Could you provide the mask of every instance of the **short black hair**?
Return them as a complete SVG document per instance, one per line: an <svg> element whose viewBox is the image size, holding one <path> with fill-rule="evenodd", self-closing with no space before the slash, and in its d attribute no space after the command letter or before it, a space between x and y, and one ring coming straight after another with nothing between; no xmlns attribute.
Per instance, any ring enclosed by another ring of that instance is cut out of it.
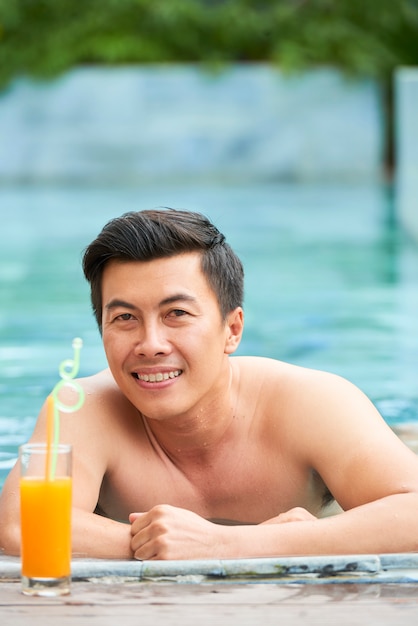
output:
<svg viewBox="0 0 418 626"><path fill-rule="evenodd" d="M241 261L226 241L224 236L209 219L200 213L167 208L126 213L108 222L97 237L85 250L83 260L83 268L86 279L90 283L92 307L100 332L102 328L102 300L101 285L103 272L106 265L110 260L129 261L148 261L194 251L201 252L201 268L218 300L222 318L226 319L228 313L243 304L244 272Z"/></svg>

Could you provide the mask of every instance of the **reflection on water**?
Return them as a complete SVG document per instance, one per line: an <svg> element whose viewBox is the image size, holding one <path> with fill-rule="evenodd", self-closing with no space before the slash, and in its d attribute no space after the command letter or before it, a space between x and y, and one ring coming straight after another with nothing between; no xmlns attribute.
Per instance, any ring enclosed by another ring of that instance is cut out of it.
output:
<svg viewBox="0 0 418 626"><path fill-rule="evenodd" d="M0 394L0 484L16 453L17 446L28 437L44 397L57 381L59 362L72 355L71 339L78 335L84 339L80 374L87 375L106 365L100 340L90 309L88 289L83 279L80 262L83 249L108 220L127 211L165 205L204 212L216 222L243 260L246 268L246 331L239 353L264 355L341 374L360 386L377 404L390 424L418 419L418 250L396 232L390 195L383 187L368 185L359 186L289 185L277 184L239 185L199 185L128 188L21 187L0 189Z"/></svg>

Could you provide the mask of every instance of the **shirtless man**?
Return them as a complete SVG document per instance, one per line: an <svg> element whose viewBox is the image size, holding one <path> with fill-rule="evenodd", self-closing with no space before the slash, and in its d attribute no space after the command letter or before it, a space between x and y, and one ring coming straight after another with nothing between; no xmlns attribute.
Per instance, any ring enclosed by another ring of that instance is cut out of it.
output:
<svg viewBox="0 0 418 626"><path fill-rule="evenodd" d="M241 263L217 229L202 215L184 211L159 210L130 213L111 221L85 251L84 272L91 285L92 301L110 369L80 381L86 392L85 403L77 413L61 415L61 441L74 445L73 553L99 558L178 559L417 551L418 547L418 458L397 438L362 392L341 377L264 358L233 356L243 333L243 273ZM0 546L7 554L19 553L18 466L14 467L5 483L0 502ZM46 413L43 407L30 441L39 442L46 440ZM322 516L329 497L336 499L343 511L335 516ZM74 405L74 391L64 387L62 401Z"/></svg>

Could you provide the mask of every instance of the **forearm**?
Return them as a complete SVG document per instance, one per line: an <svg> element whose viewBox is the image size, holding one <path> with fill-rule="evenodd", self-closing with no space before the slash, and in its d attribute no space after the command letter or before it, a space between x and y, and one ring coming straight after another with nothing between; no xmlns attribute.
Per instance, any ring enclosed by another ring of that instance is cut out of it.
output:
<svg viewBox="0 0 418 626"><path fill-rule="evenodd" d="M230 558L277 556L351 554L373 554L418 551L418 534L416 530L418 515L418 495L409 493L389 496L378 501L361 506L331 517L310 521L300 521L224 529L224 541L221 550Z"/></svg>
<svg viewBox="0 0 418 626"><path fill-rule="evenodd" d="M108 559L131 559L133 556L130 545L131 537L131 529L130 524L126 524L92 513L79 509L73 509L72 524L72 551L74 556L79 557L101 558Z"/></svg>
<svg viewBox="0 0 418 626"><path fill-rule="evenodd" d="M72 520L72 552L74 556L79 557L114 559L131 559L133 555L130 547L131 535L130 524L125 524L78 509L73 509ZM15 516L12 520L1 520L0 527L0 550L5 554L18 556L20 552L20 525L18 520Z"/></svg>

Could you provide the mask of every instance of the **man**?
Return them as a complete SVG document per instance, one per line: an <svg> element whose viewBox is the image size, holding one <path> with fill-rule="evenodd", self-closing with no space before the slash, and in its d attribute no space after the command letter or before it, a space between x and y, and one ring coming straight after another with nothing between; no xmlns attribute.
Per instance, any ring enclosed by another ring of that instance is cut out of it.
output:
<svg viewBox="0 0 418 626"><path fill-rule="evenodd" d="M85 251L84 272L91 286L92 301L110 369L80 381L85 391L85 403L77 413L61 415L61 441L74 444L73 551L78 555L106 558L177 559L416 551L418 547L418 458L396 437L367 398L349 382L331 374L310 370L270 359L232 356L243 334L243 268L221 233L202 215L184 211L158 210L130 213L111 221ZM0 545L8 554L19 552L18 467L13 468L6 482L0 500ZM42 409L31 440L39 443L46 439L46 411ZM323 516L327 502L334 497L343 511L335 516ZM60 399L74 405L74 389L64 388Z"/></svg>

